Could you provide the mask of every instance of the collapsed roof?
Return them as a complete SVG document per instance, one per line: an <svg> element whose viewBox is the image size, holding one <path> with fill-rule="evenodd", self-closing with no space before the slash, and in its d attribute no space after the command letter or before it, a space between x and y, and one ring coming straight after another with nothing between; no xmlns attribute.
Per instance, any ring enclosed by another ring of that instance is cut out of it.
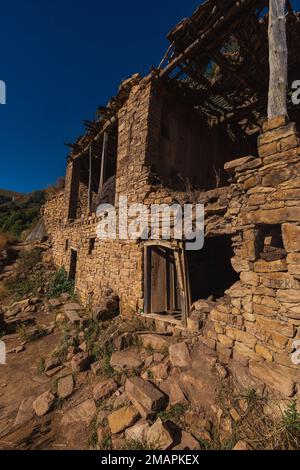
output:
<svg viewBox="0 0 300 470"><path fill-rule="evenodd" d="M158 77L167 79L168 83L205 116L212 125L224 122L239 125L248 132L257 128L266 117L269 79L268 24L268 0L208 0L201 4L190 18L182 20L168 35L170 45L157 71ZM294 12L288 0L287 5L287 34L289 54L289 83L299 78L300 64L300 57L297 50L300 38L300 15ZM296 112L294 105L292 108L289 96L289 107L292 115Z"/></svg>
<svg viewBox="0 0 300 470"><path fill-rule="evenodd" d="M179 98L184 100L199 111L211 126L222 124L228 126L228 131L233 135L238 133L249 134L257 132L266 118L269 79L268 22L268 0L207 0L201 4L190 18L182 20L168 35L170 45L158 68L152 70L153 77L166 82L170 89L177 93ZM91 142L101 145L101 137L108 126L113 122L118 111L126 101L133 86L140 82L141 78L137 73L121 84L117 97L112 98L107 106L98 107L98 119L94 121L84 121L86 133L78 138L75 144L65 144L72 148L71 158L77 157L86 152ZM300 14L293 11L289 0L287 0L287 35L289 55L289 90L293 81L299 79L300 63L300 56L297 49L300 39ZM298 122L300 116L299 106L291 105L291 92L287 100L291 120Z"/></svg>

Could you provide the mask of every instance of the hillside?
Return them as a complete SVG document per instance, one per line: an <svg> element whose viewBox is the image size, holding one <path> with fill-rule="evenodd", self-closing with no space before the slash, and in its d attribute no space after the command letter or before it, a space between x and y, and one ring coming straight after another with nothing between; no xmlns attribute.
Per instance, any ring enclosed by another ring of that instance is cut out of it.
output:
<svg viewBox="0 0 300 470"><path fill-rule="evenodd" d="M46 195L45 191L36 191L28 194L24 194L0 189L0 232L6 233L8 235L13 238L20 238L23 231L31 227L39 217L40 209L41 205L45 202Z"/></svg>

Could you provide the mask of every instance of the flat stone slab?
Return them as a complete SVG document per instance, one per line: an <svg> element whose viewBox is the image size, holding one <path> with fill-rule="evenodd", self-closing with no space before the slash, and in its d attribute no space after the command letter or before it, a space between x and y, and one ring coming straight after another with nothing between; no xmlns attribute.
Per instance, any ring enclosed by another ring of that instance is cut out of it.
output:
<svg viewBox="0 0 300 470"><path fill-rule="evenodd" d="M123 350L125 351L121 351L113 353L111 357L110 364L115 370L120 371L140 369L143 365L143 361L140 356L139 353L133 351Z"/></svg>

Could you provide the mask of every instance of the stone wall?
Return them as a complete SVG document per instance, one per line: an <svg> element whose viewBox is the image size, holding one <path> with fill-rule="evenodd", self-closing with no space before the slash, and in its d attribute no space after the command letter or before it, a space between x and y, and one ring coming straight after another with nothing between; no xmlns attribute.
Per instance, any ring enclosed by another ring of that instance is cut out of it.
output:
<svg viewBox="0 0 300 470"><path fill-rule="evenodd" d="M228 290L226 302L219 304L210 314L203 338L206 345L217 350L221 361L229 365L240 381L244 381L248 387L263 390L265 385L289 398L300 392L300 367L292 363L293 342L300 339L300 281L299 270L300 248L300 142L295 126L281 118L268 122L264 127L264 132L259 139L259 158L247 157L227 164L226 168L232 175L232 196L226 216L232 227L232 238L235 254L232 263L234 268L240 275L240 280Z"/></svg>

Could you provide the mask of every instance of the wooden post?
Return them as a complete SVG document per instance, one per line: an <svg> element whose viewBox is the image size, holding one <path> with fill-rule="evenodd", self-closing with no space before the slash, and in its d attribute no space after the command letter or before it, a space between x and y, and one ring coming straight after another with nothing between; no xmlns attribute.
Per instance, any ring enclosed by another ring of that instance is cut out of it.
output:
<svg viewBox="0 0 300 470"><path fill-rule="evenodd" d="M98 195L102 189L104 182L105 178L106 164L107 151L108 143L108 133L106 132L104 132L103 139L102 153L101 162L101 167L99 184Z"/></svg>
<svg viewBox="0 0 300 470"><path fill-rule="evenodd" d="M90 145L89 150L89 173L88 192L88 210L89 214L91 213L92 209L92 145Z"/></svg>
<svg viewBox="0 0 300 470"><path fill-rule="evenodd" d="M285 6L286 8L286 0L270 0L269 15L269 27L268 31L269 39L269 52L270 76L268 102L268 118L271 119L280 116L287 116L287 91L288 69L288 53L287 44Z"/></svg>

